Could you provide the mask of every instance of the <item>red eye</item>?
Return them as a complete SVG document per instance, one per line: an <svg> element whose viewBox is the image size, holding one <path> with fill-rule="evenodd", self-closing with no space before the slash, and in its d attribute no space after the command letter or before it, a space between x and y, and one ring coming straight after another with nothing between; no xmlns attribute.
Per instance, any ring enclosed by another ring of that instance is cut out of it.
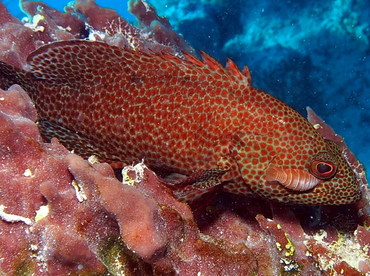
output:
<svg viewBox="0 0 370 276"><path fill-rule="evenodd" d="M311 166L311 173L315 176L320 179L328 179L334 176L336 172L337 168L336 167L332 162L328 161L323 161L313 160Z"/></svg>

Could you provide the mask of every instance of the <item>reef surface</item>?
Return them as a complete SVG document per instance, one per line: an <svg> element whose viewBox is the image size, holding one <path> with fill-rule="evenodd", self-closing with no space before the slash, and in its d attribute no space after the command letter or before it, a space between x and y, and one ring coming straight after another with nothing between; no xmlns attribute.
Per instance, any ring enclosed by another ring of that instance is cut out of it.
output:
<svg viewBox="0 0 370 276"><path fill-rule="evenodd" d="M361 182L363 198L355 204L340 206L291 206L228 194L217 190L189 206L176 200L160 178L142 163L123 168L123 183L117 180L112 169L108 164L96 162L93 158L86 160L68 151L55 138L49 144L42 141L36 122L37 116L33 103L20 86L14 85L6 91L0 91L0 274L43 275L92 275L321 275L370 275L370 194L362 166L347 148L347 155ZM182 50L193 51L183 38L175 33L166 19L158 16L153 8L143 1L130 1L130 9L140 22L140 28L130 25L114 11L101 8L92 1L78 0L62 14L40 2L23 1L23 7L30 15L31 21L24 23L10 15L4 5L0 3L0 60L25 69L27 55L45 43L58 40L81 39L99 40L112 45L137 48L143 51L163 51L180 54ZM309 109L309 121L321 127L322 135L345 145L340 137Z"/></svg>

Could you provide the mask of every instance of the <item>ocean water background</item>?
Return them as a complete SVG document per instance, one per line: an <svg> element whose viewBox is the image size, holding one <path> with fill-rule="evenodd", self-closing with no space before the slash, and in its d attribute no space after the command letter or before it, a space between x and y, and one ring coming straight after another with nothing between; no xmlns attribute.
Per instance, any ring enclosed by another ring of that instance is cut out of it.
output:
<svg viewBox="0 0 370 276"><path fill-rule="evenodd" d="M370 15L370 1L364 0L293 1L289 0L274 1L270 0L261 1L239 0L151 0L150 3L157 8L159 15L166 16L176 31L181 34L195 49L205 51L223 63L228 56L241 67L247 64L252 74L253 85L277 97L293 107L305 116L306 105L312 107L336 132L344 137L350 148L367 168L370 168ZM127 1L98 0L99 5L117 10L125 18L134 23L135 19L127 11ZM19 9L17 0L2 0L12 14L20 18L25 16ZM61 11L69 1L53 0L43 2Z"/></svg>

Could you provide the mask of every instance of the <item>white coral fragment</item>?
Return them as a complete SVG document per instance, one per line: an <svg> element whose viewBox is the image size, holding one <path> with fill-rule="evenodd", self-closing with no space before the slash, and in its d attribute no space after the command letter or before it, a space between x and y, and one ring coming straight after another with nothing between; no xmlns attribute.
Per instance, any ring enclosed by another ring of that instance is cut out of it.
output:
<svg viewBox="0 0 370 276"><path fill-rule="evenodd" d="M30 169L26 169L24 173L22 174L27 177L32 177L33 175L32 171Z"/></svg>
<svg viewBox="0 0 370 276"><path fill-rule="evenodd" d="M42 32L46 29L45 28L44 26L38 26L39 22L45 19L45 17L39 14L36 14L36 15L32 17L32 23L25 23L24 26L29 28L33 30L35 32Z"/></svg>
<svg viewBox="0 0 370 276"><path fill-rule="evenodd" d="M88 160L89 164L94 164L99 163L99 160L97 156L93 155L92 155L88 158L87 162Z"/></svg>
<svg viewBox="0 0 370 276"><path fill-rule="evenodd" d="M122 173L123 180L122 181L123 184L133 186L137 183L141 181L144 177L144 169L147 168L143 161L133 166L127 166L123 168ZM131 175L133 175L132 173L130 174L133 170L134 174L134 176Z"/></svg>
<svg viewBox="0 0 370 276"><path fill-rule="evenodd" d="M37 222L48 216L49 212L49 206L47 205L42 205L44 206L40 206L40 207L36 212L35 221Z"/></svg>
<svg viewBox="0 0 370 276"><path fill-rule="evenodd" d="M15 222L23 222L28 225L32 225L32 223L31 219L21 216L7 213L4 211L6 208L6 206L2 205L0 205L0 218L5 221L8 222L14 223Z"/></svg>

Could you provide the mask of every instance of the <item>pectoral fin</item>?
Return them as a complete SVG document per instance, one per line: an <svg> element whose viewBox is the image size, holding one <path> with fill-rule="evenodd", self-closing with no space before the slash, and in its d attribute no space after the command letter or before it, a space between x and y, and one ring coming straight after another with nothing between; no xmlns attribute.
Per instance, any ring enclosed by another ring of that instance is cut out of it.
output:
<svg viewBox="0 0 370 276"><path fill-rule="evenodd" d="M197 171L177 182L171 184L171 189L173 190L174 194L180 201L190 202L200 197L204 194L209 192L226 181L233 175L232 171L235 166L232 162L231 157L227 154L219 159L215 168L206 169L202 169ZM217 147L217 151L221 152L221 147Z"/></svg>
<svg viewBox="0 0 370 276"><path fill-rule="evenodd" d="M185 177L184 179L179 182L170 184L174 194L180 201L189 202L193 201L200 197L204 194L209 192L222 183L221 177L227 172L225 170L213 169L208 170L202 170L195 172L189 176Z"/></svg>

